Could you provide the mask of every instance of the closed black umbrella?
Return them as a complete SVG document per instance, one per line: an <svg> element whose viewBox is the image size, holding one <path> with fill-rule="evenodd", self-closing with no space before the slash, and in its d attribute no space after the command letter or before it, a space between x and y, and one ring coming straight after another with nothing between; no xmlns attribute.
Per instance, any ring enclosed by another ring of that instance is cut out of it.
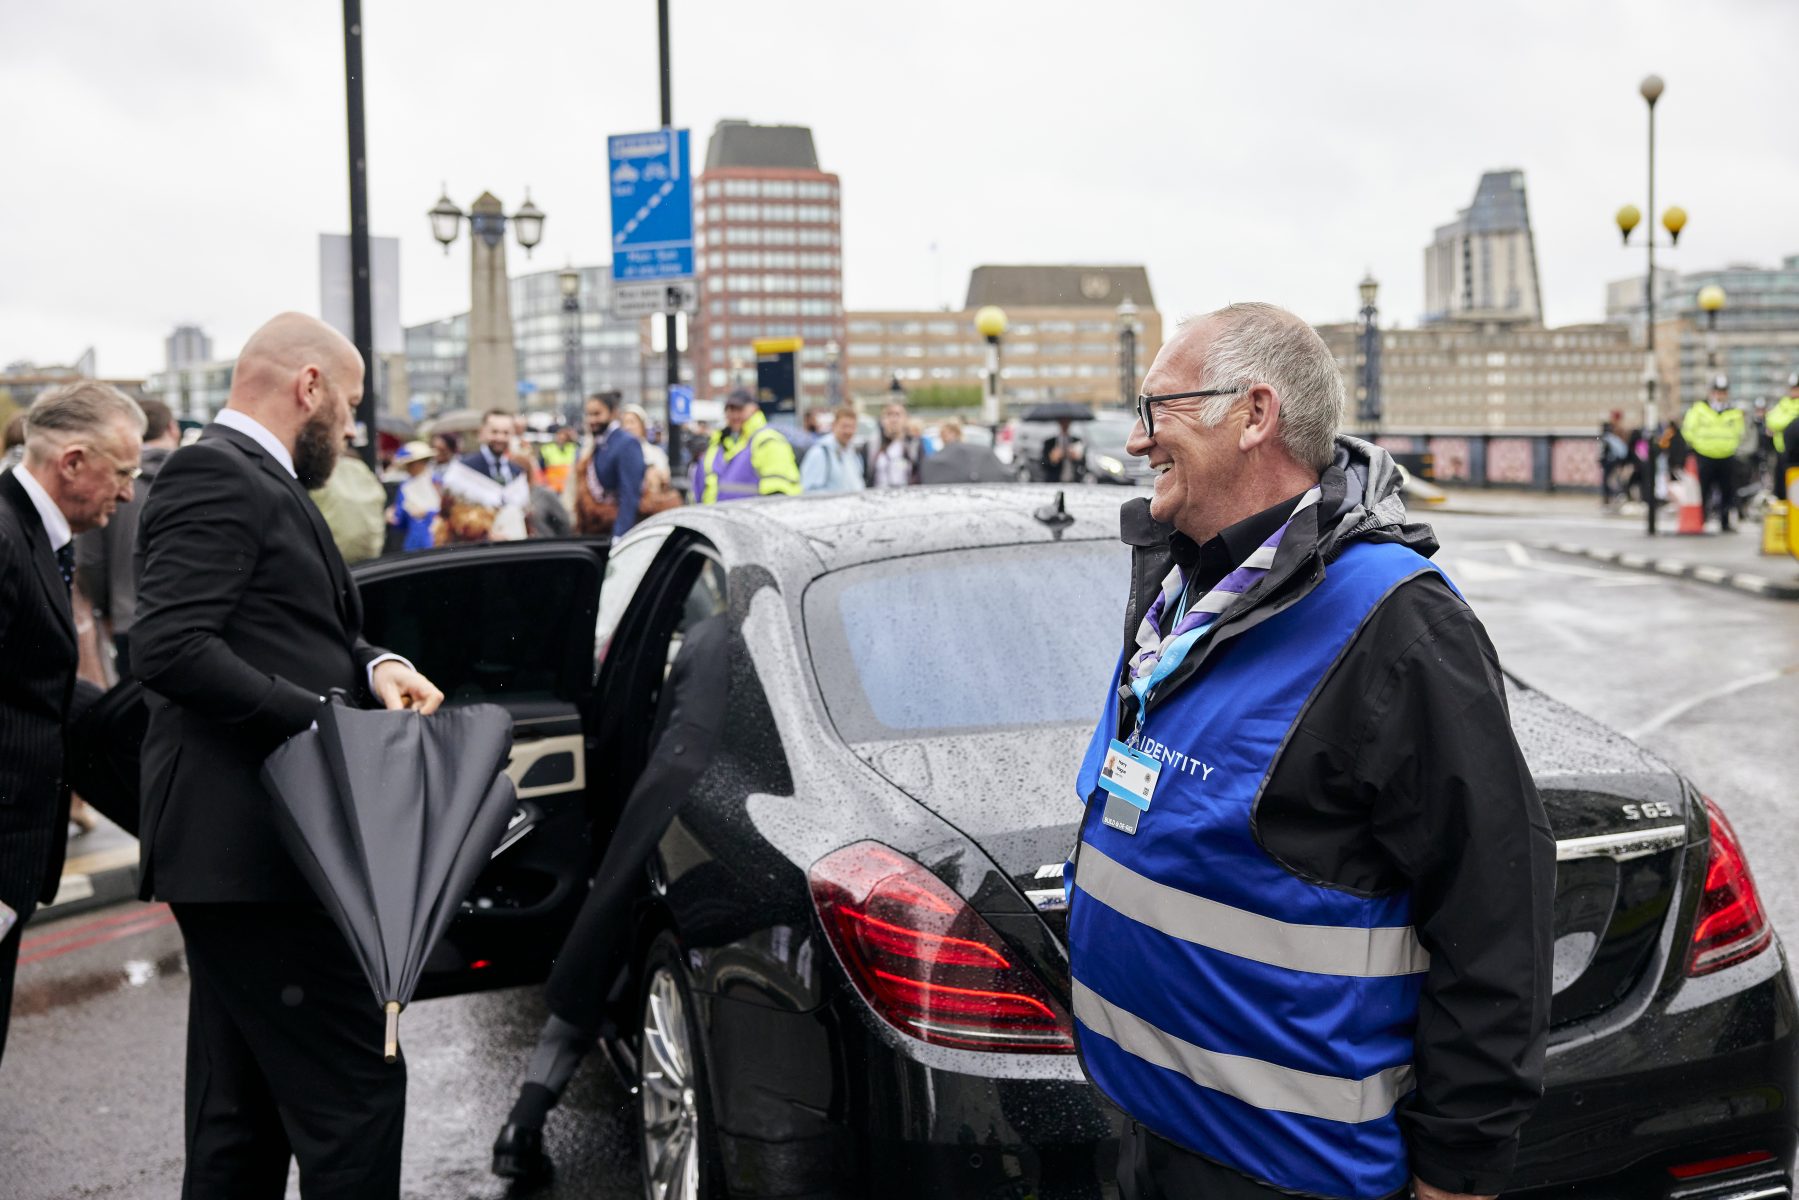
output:
<svg viewBox="0 0 1799 1200"><path fill-rule="evenodd" d="M266 759L261 777L274 798L278 824L290 853L350 944L387 1016L386 1059L397 1059L397 1016L416 988L424 962L504 834L515 805L514 787L503 771L512 744L510 715L497 705L456 706L425 717L410 711L358 710L334 703L322 706L317 728L291 738Z"/></svg>

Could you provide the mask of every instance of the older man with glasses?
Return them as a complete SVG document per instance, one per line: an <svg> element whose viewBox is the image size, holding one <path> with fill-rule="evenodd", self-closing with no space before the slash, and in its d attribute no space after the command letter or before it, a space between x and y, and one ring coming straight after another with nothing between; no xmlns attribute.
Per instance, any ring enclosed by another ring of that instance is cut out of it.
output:
<svg viewBox="0 0 1799 1200"><path fill-rule="evenodd" d="M1549 1008L1554 849L1543 810L1511 730L1497 658L1477 618L1428 558L1437 545L1428 527L1406 521L1395 464L1381 449L1337 434L1344 392L1335 358L1311 327L1270 304L1237 304L1182 326L1148 371L1129 448L1158 471L1153 495L1124 506L1123 539L1135 549L1126 643L1076 785L1087 810L1069 874L1072 995L1082 1062L1098 1088L1128 1116L1118 1176L1123 1196L1271 1200L1283 1194L1366 1200L1492 1196L1506 1186L1520 1129L1541 1095Z"/></svg>
<svg viewBox="0 0 1799 1200"><path fill-rule="evenodd" d="M39 903L48 903L57 891L65 852L70 795L64 780L64 732L76 678L78 647L71 597L75 535L105 525L118 504L131 499L146 422L140 407L122 392L98 382L81 382L45 392L26 414L24 461L0 477L0 845L0 1054L3 1050L22 925Z"/></svg>

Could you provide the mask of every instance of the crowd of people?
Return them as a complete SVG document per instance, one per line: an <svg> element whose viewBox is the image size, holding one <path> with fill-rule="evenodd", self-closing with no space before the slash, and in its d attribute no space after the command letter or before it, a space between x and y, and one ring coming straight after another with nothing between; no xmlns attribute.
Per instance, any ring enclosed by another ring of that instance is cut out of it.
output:
<svg viewBox="0 0 1799 1200"><path fill-rule="evenodd" d="M1795 418L1799 418L1799 374L1789 375L1786 392L1772 406L1761 400L1748 410L1732 403L1728 376L1714 375L1705 398L1691 403L1678 420L1670 418L1653 434L1657 465L1653 484L1649 481L1651 433L1640 427L1626 429L1620 411L1601 424L1598 437L1602 504L1609 506L1625 500L1646 501L1652 487L1657 504L1667 501L1670 483L1683 478L1691 464L1707 521L1721 532L1732 532L1735 520L1746 519L1749 507L1761 493L1785 501L1787 471L1799 466L1799 436L1789 438Z"/></svg>

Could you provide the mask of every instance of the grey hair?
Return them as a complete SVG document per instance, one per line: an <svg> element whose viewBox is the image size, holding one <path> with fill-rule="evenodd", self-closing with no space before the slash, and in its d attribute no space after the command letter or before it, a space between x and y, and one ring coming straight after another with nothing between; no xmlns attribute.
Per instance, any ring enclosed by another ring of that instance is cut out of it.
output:
<svg viewBox="0 0 1799 1200"><path fill-rule="evenodd" d="M1290 457L1320 472L1333 460L1335 439L1345 404L1345 389L1336 358L1317 331L1289 311L1269 303L1235 303L1204 317L1220 326L1205 355L1204 376L1207 387L1267 385L1280 397L1279 436ZM1241 394L1207 398L1199 413L1208 427L1219 424Z"/></svg>
<svg viewBox="0 0 1799 1200"><path fill-rule="evenodd" d="M25 441L31 457L42 459L53 452L53 448L75 438L108 433L113 425L122 424L133 429L141 439L147 429L147 418L137 402L115 387L98 381L85 380L45 389L26 412Z"/></svg>

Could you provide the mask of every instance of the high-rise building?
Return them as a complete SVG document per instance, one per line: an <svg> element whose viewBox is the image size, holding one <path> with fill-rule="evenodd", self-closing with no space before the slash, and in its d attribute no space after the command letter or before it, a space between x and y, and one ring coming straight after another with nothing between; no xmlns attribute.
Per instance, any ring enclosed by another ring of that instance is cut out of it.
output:
<svg viewBox="0 0 1799 1200"><path fill-rule="evenodd" d="M1657 357L1665 387L1670 389L1680 409L1706 395L1708 375L1721 372L1730 377L1732 397L1741 404L1783 395L1788 377L1799 368L1799 255L1788 255L1774 268L1739 262L1719 268L1688 272L1657 270ZM1644 277L1638 276L1607 284L1606 320L1626 325L1640 342L1646 316ZM1709 317L1698 305L1699 291L1713 284L1724 289L1727 304L1716 314L1715 365Z"/></svg>
<svg viewBox="0 0 1799 1200"><path fill-rule="evenodd" d="M691 339L698 393L715 397L754 376L753 341L766 338L800 338L799 383L804 402L822 401L829 387L833 349L843 342L840 182L838 176L820 169L811 129L799 125L757 125L741 120L721 120L710 138L704 169L695 182L695 253L701 300Z"/></svg>
<svg viewBox="0 0 1799 1200"><path fill-rule="evenodd" d="M963 311L854 311L846 316L845 394L876 399L894 379L906 390L963 408L979 404L987 345L974 328L974 312L988 303L1004 309L1009 325L1002 341L1001 388L1004 402L1024 404L1061 400L1104 406L1117 405L1133 392L1162 344L1162 322L1143 266L1002 265L980 266L973 270ZM1134 377L1129 388L1124 385L1119 308L1128 301L1133 307Z"/></svg>
<svg viewBox="0 0 1799 1200"><path fill-rule="evenodd" d="M1433 243L1425 250L1426 295L1425 324L1459 320L1541 322L1542 312L1537 264L1527 206L1523 171L1511 169L1483 173L1472 205L1458 214L1456 220L1437 229Z"/></svg>
<svg viewBox="0 0 1799 1200"><path fill-rule="evenodd" d="M212 339L196 324L183 324L177 326L165 340L165 367L170 370L213 360Z"/></svg>
<svg viewBox="0 0 1799 1200"><path fill-rule="evenodd" d="M561 411L573 397L562 396L571 314L563 310L558 268L511 278L508 291L519 384L519 409ZM645 392L640 319L615 319L610 312L611 275L607 265L576 268L581 278L579 312L572 315L577 333L582 389L587 394L603 390L617 391L626 402L641 403ZM464 407L485 407L485 401L470 395L468 375L469 318L466 312L404 329L407 390L422 412L433 413Z"/></svg>

